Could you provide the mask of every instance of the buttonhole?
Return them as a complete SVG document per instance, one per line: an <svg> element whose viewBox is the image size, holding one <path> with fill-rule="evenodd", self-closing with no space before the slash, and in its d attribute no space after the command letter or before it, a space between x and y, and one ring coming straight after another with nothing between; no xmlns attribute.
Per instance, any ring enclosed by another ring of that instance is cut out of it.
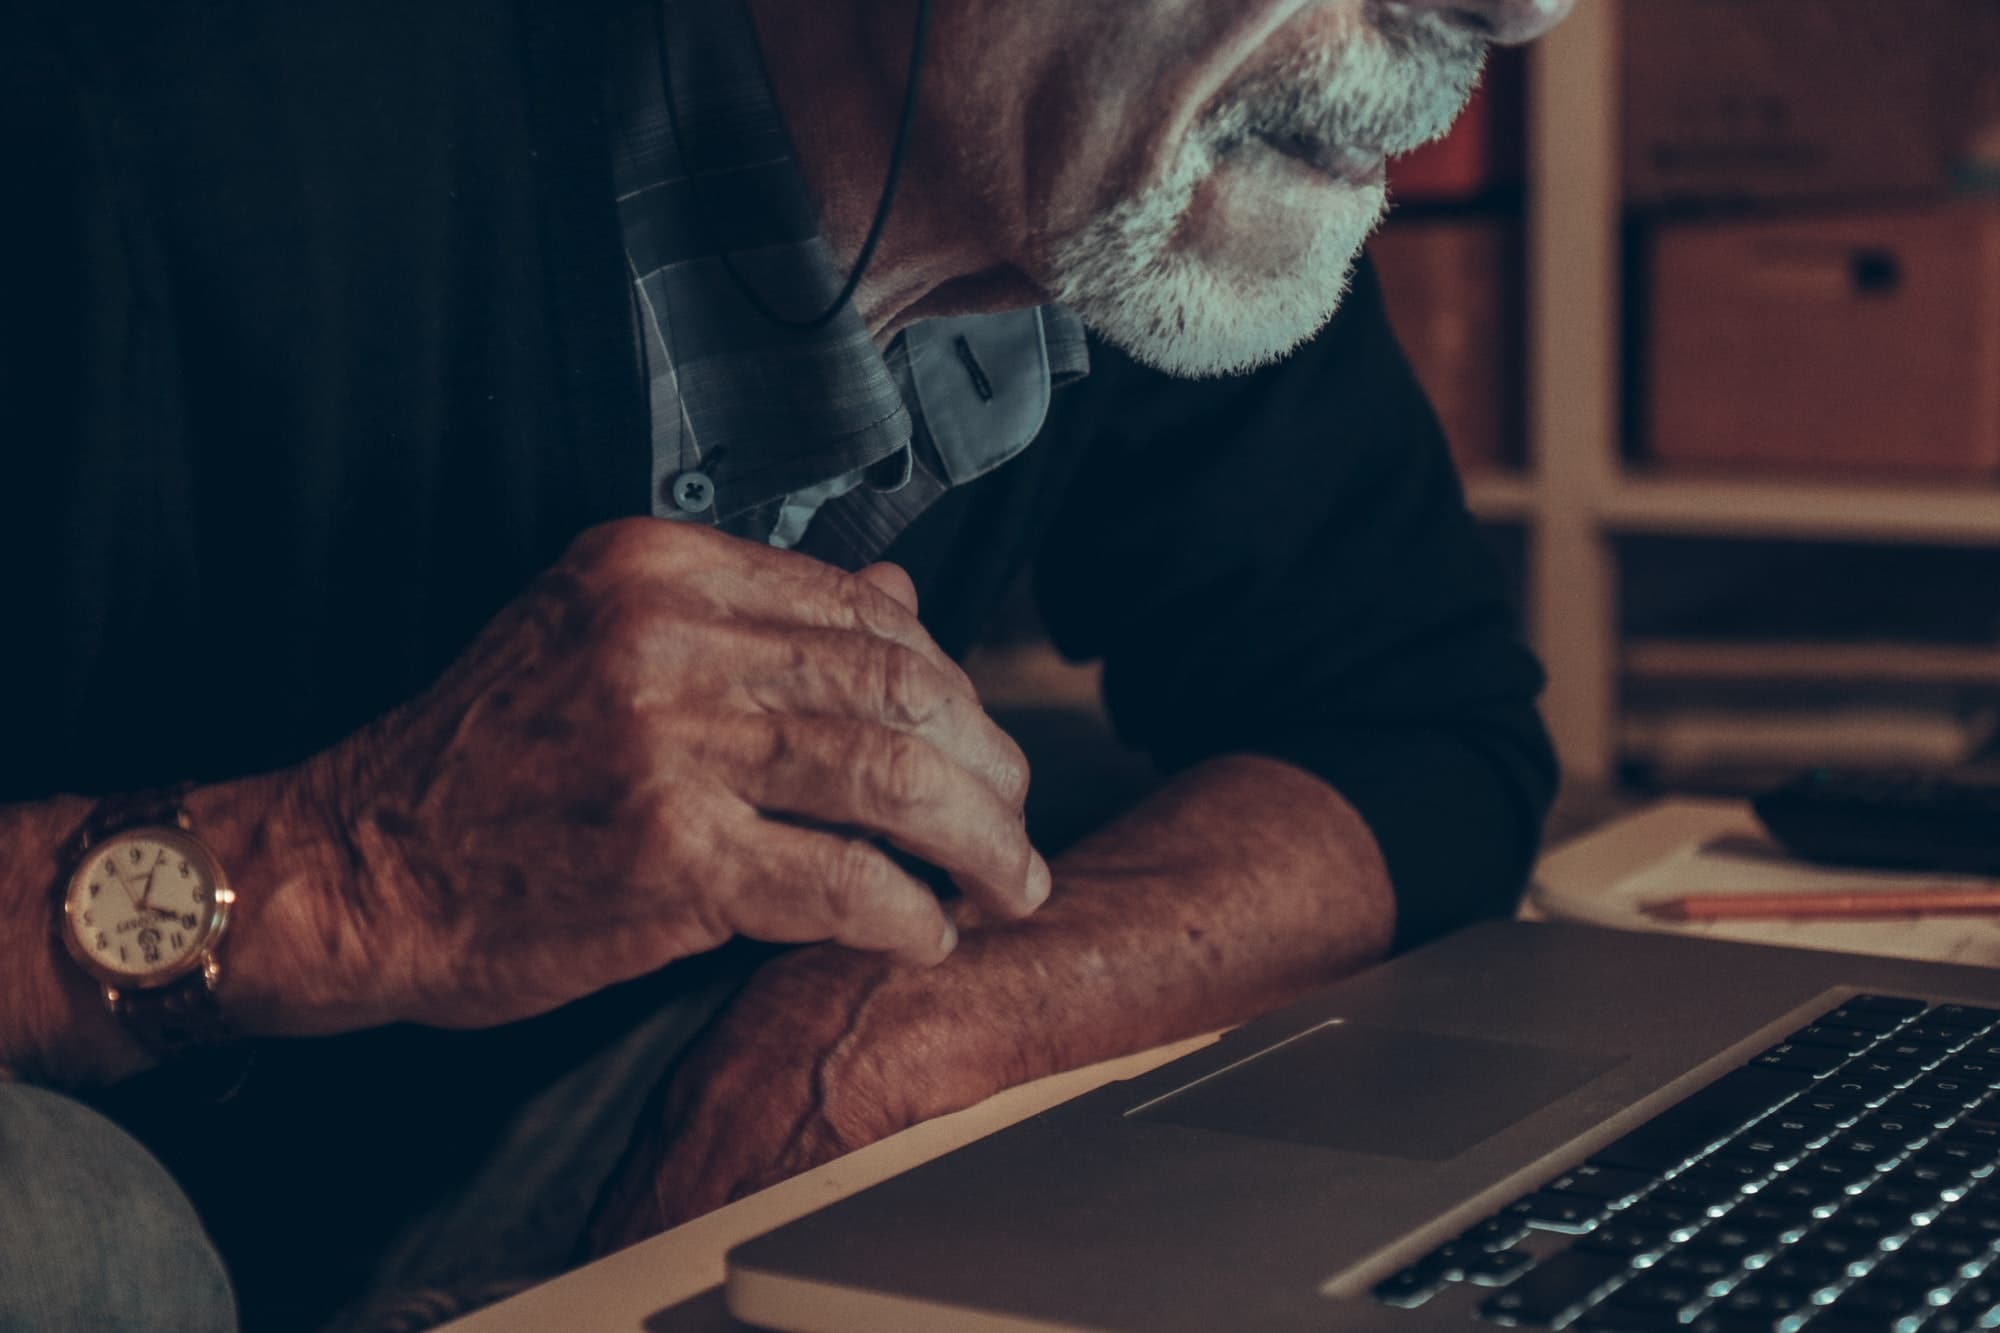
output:
<svg viewBox="0 0 2000 1333"><path fill-rule="evenodd" d="M954 346L958 357L967 370L976 393L982 401L991 402L995 395L992 384L978 359L975 350L966 336L960 335L955 338Z"/></svg>

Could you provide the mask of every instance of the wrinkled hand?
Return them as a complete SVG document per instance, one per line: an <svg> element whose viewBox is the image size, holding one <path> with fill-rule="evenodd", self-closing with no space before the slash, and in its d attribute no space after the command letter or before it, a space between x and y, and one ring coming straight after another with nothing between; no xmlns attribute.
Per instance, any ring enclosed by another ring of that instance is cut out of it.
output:
<svg viewBox="0 0 2000 1333"><path fill-rule="evenodd" d="M657 1091L623 1160L609 1180L586 1237L592 1256L620 1249L927 1119L974 1104L1002 1086L977 1060L957 1059L964 1046L946 1024L931 1022L935 1008L897 995L898 970L857 955L813 948L766 964Z"/></svg>
<svg viewBox="0 0 2000 1333"><path fill-rule="evenodd" d="M1025 915L1048 893L1049 874L1021 825L1028 768L1019 750L985 715L968 680L921 628L908 576L888 565L853 574L695 526L641 518L592 530L493 622L430 692L300 769L292 804L315 811L337 849L326 891L290 896L244 927L237 986L267 994L266 1030L332 1030L390 1021L478 1027L530 1016L740 935L776 942L832 941L925 964L948 955L956 939L934 895L881 850L889 843L946 871L972 902L1003 918Z"/></svg>

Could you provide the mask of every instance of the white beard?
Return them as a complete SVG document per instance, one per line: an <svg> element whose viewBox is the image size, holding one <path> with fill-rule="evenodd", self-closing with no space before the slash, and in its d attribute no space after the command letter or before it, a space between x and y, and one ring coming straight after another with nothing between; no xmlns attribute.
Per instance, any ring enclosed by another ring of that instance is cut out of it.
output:
<svg viewBox="0 0 2000 1333"><path fill-rule="evenodd" d="M1266 135L1369 157L1405 152L1446 131L1477 83L1484 45L1434 26L1392 34L1361 30L1338 52L1317 49L1230 89L1205 112L1161 177L1049 248L1046 287L1089 326L1146 365L1187 378L1238 373L1282 358L1323 329L1345 297L1360 250L1387 211L1386 191L1378 184L1356 183L1334 189L1263 141ZM1322 196L1321 219L1301 246L1263 247L1251 236L1217 254L1188 243L1187 221L1198 191L1220 170L1257 178L1261 188Z"/></svg>

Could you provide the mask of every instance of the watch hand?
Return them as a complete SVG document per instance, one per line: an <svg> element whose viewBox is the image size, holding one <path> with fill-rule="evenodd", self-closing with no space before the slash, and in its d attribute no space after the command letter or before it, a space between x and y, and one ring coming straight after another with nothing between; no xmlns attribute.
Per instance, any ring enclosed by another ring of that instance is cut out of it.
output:
<svg viewBox="0 0 2000 1333"><path fill-rule="evenodd" d="M162 848L153 866L147 875L142 893L136 905L149 910L159 910L150 908L149 901L154 879L160 866L166 858L167 854L166 848Z"/></svg>
<svg viewBox="0 0 2000 1333"><path fill-rule="evenodd" d="M129 882L118 868L115 856L106 858L104 864L132 904L136 909L140 904L140 899L134 896Z"/></svg>

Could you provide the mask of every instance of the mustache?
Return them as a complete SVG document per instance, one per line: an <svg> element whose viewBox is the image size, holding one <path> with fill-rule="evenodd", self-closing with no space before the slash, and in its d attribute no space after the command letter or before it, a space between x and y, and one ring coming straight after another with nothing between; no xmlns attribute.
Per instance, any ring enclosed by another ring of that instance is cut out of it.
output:
<svg viewBox="0 0 2000 1333"><path fill-rule="evenodd" d="M1370 27L1344 43L1311 45L1233 85L1206 113L1199 131L1217 153L1226 154L1253 137L1293 144L1336 157L1344 154L1401 155L1443 135L1467 103L1483 72L1488 45L1478 37L1428 14L1393 18L1390 11L1372 7Z"/></svg>

